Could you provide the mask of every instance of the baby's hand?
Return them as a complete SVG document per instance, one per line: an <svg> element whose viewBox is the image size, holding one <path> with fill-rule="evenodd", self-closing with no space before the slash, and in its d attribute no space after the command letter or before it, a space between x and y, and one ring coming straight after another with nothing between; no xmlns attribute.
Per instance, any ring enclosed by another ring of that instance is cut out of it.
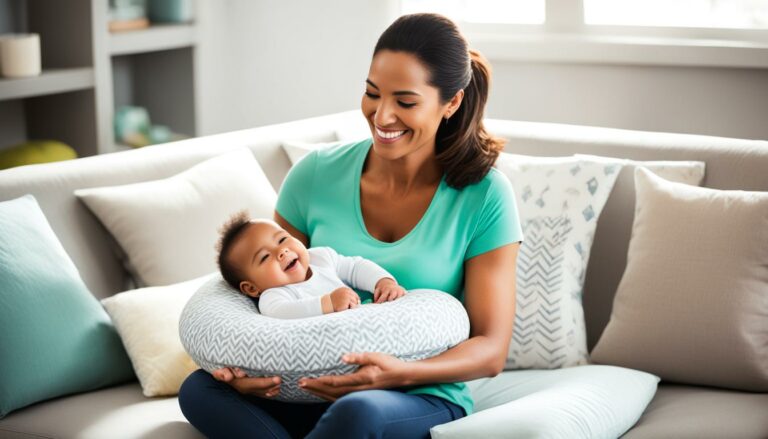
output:
<svg viewBox="0 0 768 439"><path fill-rule="evenodd" d="M330 297L334 312L341 311L348 309L355 308L360 304L360 298L356 292L350 288L346 287L341 287L331 292Z"/></svg>
<svg viewBox="0 0 768 439"><path fill-rule="evenodd" d="M392 278L383 278L377 282L374 293L374 303L381 303L387 301L393 301L405 295L405 290L400 286Z"/></svg>

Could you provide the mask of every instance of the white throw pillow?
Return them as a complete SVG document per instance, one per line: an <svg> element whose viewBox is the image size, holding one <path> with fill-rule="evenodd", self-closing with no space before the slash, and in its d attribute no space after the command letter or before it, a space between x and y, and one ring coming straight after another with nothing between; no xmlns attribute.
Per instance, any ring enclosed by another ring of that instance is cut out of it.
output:
<svg viewBox="0 0 768 439"><path fill-rule="evenodd" d="M140 286L168 285L200 276L217 270L214 246L218 238L218 229L235 212L246 209L252 217L272 218L277 195L249 149L241 148L204 161L181 173L165 179L118 186L83 189L74 192L83 201L116 239L129 259L125 264L131 268Z"/></svg>
<svg viewBox="0 0 768 439"><path fill-rule="evenodd" d="M579 438L612 439L620 437L636 423L655 394L659 380L656 375L620 367L587 365L579 367L551 370L506 371L497 376L468 382L475 404L476 413L470 416L431 428L432 439L454 439L537 438Z"/></svg>
<svg viewBox="0 0 768 439"><path fill-rule="evenodd" d="M506 368L511 369L535 368L550 369L586 364L588 357L584 317L581 299L586 270L597 221L623 165L619 163L606 163L574 157L534 157L502 153L495 166L509 178L514 188L521 222L525 238L520 248L517 265L516 315Z"/></svg>
<svg viewBox="0 0 768 439"><path fill-rule="evenodd" d="M627 159L590 155L576 154L575 157L579 158L607 163L619 163L631 168L638 167L642 167L647 169L656 175L666 180L676 182L692 185L700 186L704 178L706 166L705 162L699 161L640 161ZM628 179L634 186L634 169L630 169L627 175Z"/></svg>
<svg viewBox="0 0 768 439"><path fill-rule="evenodd" d="M132 364L143 390L146 397L176 395L182 382L190 373L199 368L184 350L179 337L179 318L185 305L199 287L209 279L211 274L189 281L162 287L150 287L123 292L102 300L102 304L111 318L131 360Z"/></svg>
<svg viewBox="0 0 768 439"><path fill-rule="evenodd" d="M281 145L289 158L292 165L294 165L306 155L310 152L316 149L321 149L330 147L341 144L339 141L316 143L297 141L286 141Z"/></svg>

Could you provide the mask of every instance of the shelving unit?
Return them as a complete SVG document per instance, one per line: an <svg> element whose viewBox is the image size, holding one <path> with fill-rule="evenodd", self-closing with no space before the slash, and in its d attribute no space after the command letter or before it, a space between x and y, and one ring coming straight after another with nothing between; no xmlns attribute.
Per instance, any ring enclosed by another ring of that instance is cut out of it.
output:
<svg viewBox="0 0 768 439"><path fill-rule="evenodd" d="M26 98L92 88L95 83L94 73L93 68L83 67L81 68L57 69L49 69L43 72L40 76L31 78L5 79L0 80L0 100L4 100Z"/></svg>
<svg viewBox="0 0 768 439"><path fill-rule="evenodd" d="M148 110L152 123L168 126L172 131L188 136L197 136L195 88L195 70L199 56L196 50L200 17L195 13L195 23L181 24L157 24L146 29L112 33L108 32L108 0L69 0L63 2L44 0L0 0L0 33L36 32L41 35L42 74L38 77L15 79L0 78L0 150L26 140L50 138L61 141L73 147L80 157L123 150L130 147L117 143L113 136L113 117L117 108L124 105L142 106Z"/></svg>
<svg viewBox="0 0 768 439"><path fill-rule="evenodd" d="M194 46L196 42L195 25L178 24L180 25L154 25L147 29L143 30L114 33L110 35L109 44L109 50L111 55L124 55L190 47Z"/></svg>

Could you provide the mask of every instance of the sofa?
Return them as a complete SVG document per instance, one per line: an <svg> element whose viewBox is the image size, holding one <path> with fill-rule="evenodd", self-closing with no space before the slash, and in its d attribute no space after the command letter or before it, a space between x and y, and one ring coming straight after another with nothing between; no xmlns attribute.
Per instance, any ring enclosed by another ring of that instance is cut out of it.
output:
<svg viewBox="0 0 768 439"><path fill-rule="evenodd" d="M52 227L91 293L99 300L136 286L121 261L114 238L73 193L74 189L125 184L168 177L223 152L248 146L277 191L291 164L282 146L285 140L313 142L362 138L371 134L358 110L186 140L162 145L56 163L26 166L0 171L0 202L29 194L34 195ZM706 188L768 191L768 142L707 136L649 132L558 124L487 119L486 125L490 132L508 139L507 151L534 156L568 156L576 153L644 160L700 160L706 162ZM125 384L48 400L14 411L0 421L0 438L194 438L203 437L183 418L175 397L145 398L137 381ZM768 438L768 393L750 392L661 381L655 395L634 427L622 436L628 439L663 438ZM599 219L586 275L583 300L589 350L596 345L611 316L613 298L624 271L632 227L634 194L624 178L618 180Z"/></svg>

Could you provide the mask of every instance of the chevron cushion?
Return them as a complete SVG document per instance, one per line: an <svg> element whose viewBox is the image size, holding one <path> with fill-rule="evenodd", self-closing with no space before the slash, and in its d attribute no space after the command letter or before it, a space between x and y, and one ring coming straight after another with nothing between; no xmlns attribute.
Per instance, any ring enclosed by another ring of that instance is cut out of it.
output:
<svg viewBox="0 0 768 439"><path fill-rule="evenodd" d="M553 369L587 363L586 332L581 298L588 259L597 221L623 165L619 163L606 163L574 157L533 157L502 153L496 167L507 175L514 187L525 239L520 248L517 266L517 302L513 336L510 346L506 369L534 368L539 369Z"/></svg>
<svg viewBox="0 0 768 439"><path fill-rule="evenodd" d="M588 360L583 309L581 301L587 264L598 219L623 167L631 168L641 166L667 179L698 185L703 178L705 163L690 161L636 161L606 157L579 155L571 157L533 157L504 153L498 160L497 167L509 177L515 189L523 228L526 238L520 249L517 268L517 303L514 333L508 356L507 369L537 368L549 369L586 364ZM625 172L623 177L632 177Z"/></svg>
<svg viewBox="0 0 768 439"><path fill-rule="evenodd" d="M339 358L347 352L385 352L407 361L432 357L468 338L469 332L469 320L463 305L449 294L433 290L413 290L401 299L380 304L368 304L355 309L304 319L276 319L260 315L252 299L235 291L218 275L202 286L193 296L183 310L179 324L180 337L184 347L196 363L209 372L224 366L240 367L250 376L281 376L283 381L279 395L274 399L297 402L313 402L322 400L297 387L298 378L349 373L357 366L343 364Z"/></svg>

